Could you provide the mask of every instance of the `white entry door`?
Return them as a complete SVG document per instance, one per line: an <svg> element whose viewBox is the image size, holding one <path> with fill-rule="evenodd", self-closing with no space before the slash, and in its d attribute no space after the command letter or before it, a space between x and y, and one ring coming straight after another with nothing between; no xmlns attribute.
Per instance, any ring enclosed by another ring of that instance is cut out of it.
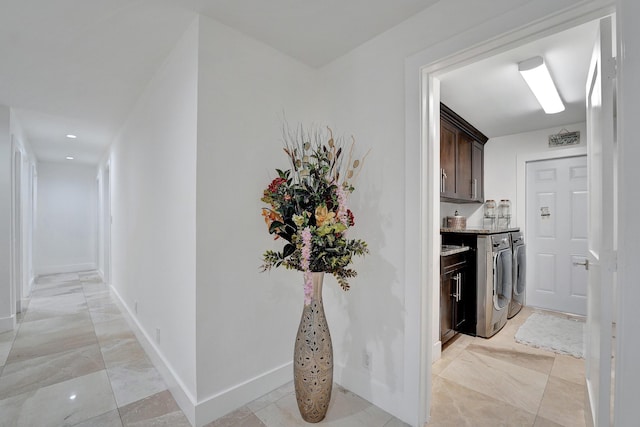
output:
<svg viewBox="0 0 640 427"><path fill-rule="evenodd" d="M589 216L588 261L585 267L588 271L588 308L586 334L586 368L587 404L586 413L588 425L603 426L610 426L612 337L613 288L614 284L615 260L614 256L616 200L617 185L614 176L614 166L617 154L615 141L614 96L615 67L612 54L613 48L611 17L600 21L599 33L595 45L586 85L588 154L589 158Z"/></svg>
<svg viewBox="0 0 640 427"><path fill-rule="evenodd" d="M587 258L587 156L580 156L532 162L527 163L527 181L526 225L527 235L525 240L528 244L526 305L557 311L582 315L587 314L587 273L582 266Z"/></svg>

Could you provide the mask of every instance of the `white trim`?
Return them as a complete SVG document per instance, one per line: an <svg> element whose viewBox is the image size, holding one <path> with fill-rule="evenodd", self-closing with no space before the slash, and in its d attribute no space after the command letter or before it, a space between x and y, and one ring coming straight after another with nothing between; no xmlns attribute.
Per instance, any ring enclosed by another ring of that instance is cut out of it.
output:
<svg viewBox="0 0 640 427"><path fill-rule="evenodd" d="M194 425L196 416L196 398L188 389L162 354L154 342L143 329L138 321L115 288L112 284L109 288L112 294L115 298L116 303L143 348L149 357L151 361L163 378L174 398L187 417L191 424Z"/></svg>
<svg viewBox="0 0 640 427"><path fill-rule="evenodd" d="M49 274L68 273L72 273L86 271L92 271L97 269L97 266L95 262L87 262L89 263L84 263L61 265L54 265L38 267L36 270L36 276L48 275Z"/></svg>
<svg viewBox="0 0 640 427"><path fill-rule="evenodd" d="M197 401L194 395L187 387L148 334L144 330L139 322L117 291L115 287L109 286L111 292L121 312L154 366L163 378L174 398L192 425L201 426L221 417L253 400L262 396L285 384L293 379L293 371L292 362L289 362L220 392Z"/></svg>
<svg viewBox="0 0 640 427"><path fill-rule="evenodd" d="M587 146L582 146L558 150L535 153L523 154L517 155L517 179L516 198L517 210L516 215L517 221L517 225L525 235L525 240L527 235L526 228L526 164L530 162L554 159L558 159L572 157L587 156Z"/></svg>
<svg viewBox="0 0 640 427"><path fill-rule="evenodd" d="M0 333L14 330L16 326L16 315L11 314L13 315L4 318L0 318Z"/></svg>
<svg viewBox="0 0 640 427"><path fill-rule="evenodd" d="M244 405L249 401L254 400L293 380L293 367L291 361L262 374L199 401L196 408L196 426L201 426L223 416Z"/></svg>

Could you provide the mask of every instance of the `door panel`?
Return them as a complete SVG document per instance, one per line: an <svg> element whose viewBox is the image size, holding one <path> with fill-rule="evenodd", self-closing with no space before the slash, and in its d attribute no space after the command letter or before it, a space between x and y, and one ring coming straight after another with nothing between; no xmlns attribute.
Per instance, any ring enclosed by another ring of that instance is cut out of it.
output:
<svg viewBox="0 0 640 427"><path fill-rule="evenodd" d="M596 40L586 86L587 104L587 133L589 164L589 172L588 265L588 303L586 343L586 369L587 405L585 409L588 423L597 426L610 426L611 389L612 327L613 292L615 267L614 252L614 229L616 183L614 179L615 148L614 91L615 67L612 54L613 48L612 22L610 17L601 20L598 36Z"/></svg>
<svg viewBox="0 0 640 427"><path fill-rule="evenodd" d="M586 315L586 275L576 273L573 263L574 256L586 257L587 247L587 223L585 219L587 208L587 191L586 156L531 162L527 164L527 229L530 258L527 294L527 304L537 307L582 315Z"/></svg>

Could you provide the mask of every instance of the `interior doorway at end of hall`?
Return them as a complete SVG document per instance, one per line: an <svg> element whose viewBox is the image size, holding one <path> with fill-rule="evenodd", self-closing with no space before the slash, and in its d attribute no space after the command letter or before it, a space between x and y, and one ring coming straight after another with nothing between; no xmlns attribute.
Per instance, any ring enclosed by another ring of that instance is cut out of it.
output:
<svg viewBox="0 0 640 427"><path fill-rule="evenodd" d="M587 273L584 267L588 249L588 228L587 155L528 162L526 166L526 221L528 253L526 304L535 307L585 316L587 312Z"/></svg>

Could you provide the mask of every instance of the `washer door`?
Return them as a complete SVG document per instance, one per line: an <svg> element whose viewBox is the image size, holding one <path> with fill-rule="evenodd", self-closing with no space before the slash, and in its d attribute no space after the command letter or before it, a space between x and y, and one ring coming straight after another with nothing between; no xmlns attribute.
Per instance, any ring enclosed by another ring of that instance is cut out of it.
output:
<svg viewBox="0 0 640 427"><path fill-rule="evenodd" d="M526 286L526 249L525 245L519 245L514 248L513 282L513 289L514 295L520 296L524 294Z"/></svg>
<svg viewBox="0 0 640 427"><path fill-rule="evenodd" d="M494 253L493 258L493 296L494 308L497 310L502 310L508 307L512 294L512 253L511 248L507 248Z"/></svg>

